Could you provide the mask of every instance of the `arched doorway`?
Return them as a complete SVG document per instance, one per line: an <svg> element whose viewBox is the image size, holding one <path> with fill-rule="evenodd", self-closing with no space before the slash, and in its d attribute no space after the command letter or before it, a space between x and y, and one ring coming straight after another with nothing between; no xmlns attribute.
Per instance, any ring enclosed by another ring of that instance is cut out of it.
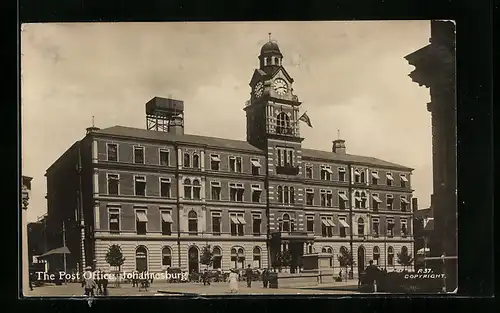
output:
<svg viewBox="0 0 500 313"><path fill-rule="evenodd" d="M199 257L198 248L195 246L193 246L189 248L188 253L188 267L189 273L192 273L193 271L197 273L199 273Z"/></svg>
<svg viewBox="0 0 500 313"><path fill-rule="evenodd" d="M365 268L365 250L363 246L360 246L358 249L358 273L361 273Z"/></svg>
<svg viewBox="0 0 500 313"><path fill-rule="evenodd" d="M146 247L142 246L138 246L136 249L135 258L136 256L136 270L139 272L144 272L148 270L147 250Z"/></svg>

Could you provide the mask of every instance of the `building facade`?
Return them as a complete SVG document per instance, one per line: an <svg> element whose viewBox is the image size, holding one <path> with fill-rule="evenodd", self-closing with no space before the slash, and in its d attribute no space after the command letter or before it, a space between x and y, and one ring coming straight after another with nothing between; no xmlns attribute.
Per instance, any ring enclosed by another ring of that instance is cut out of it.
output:
<svg viewBox="0 0 500 313"><path fill-rule="evenodd" d="M409 75L413 81L430 88L431 101L427 105L427 109L431 113L432 127L433 175L433 193L431 197L431 204L434 220L433 236L434 240L430 240L429 244L431 256L438 256L445 255L456 259L447 259L445 268L447 275L446 286L449 291L453 291L457 286L457 275L458 271L457 262L458 233L457 186L457 141L456 118L456 79L455 56L455 23L445 21L431 21L431 43L417 51L405 57L410 64L415 66L415 70Z"/></svg>
<svg viewBox="0 0 500 313"><path fill-rule="evenodd" d="M357 267L365 267L370 259L388 270L398 269L397 253L405 249L413 255L411 168L371 157L347 154L345 140L334 140L331 151L320 151L303 148L298 120L301 103L292 88L293 80L282 65L283 56L277 44L271 41L263 45L259 58L259 68L254 71L250 84L252 96L245 106L247 122L247 141L241 141L184 134L182 101L155 98L146 104L147 130L118 126L103 129L89 128L86 136L72 147L47 170L48 222L56 234L65 220L67 244L71 251L77 251L71 265L87 266L108 269L105 257L110 245L119 244L126 259L121 270L145 270L158 273L169 267L179 267L187 271L197 271L201 268L200 257L203 246L210 245L214 255L213 269L243 268L249 265L259 268L270 267L271 258L269 245L271 233L280 233L284 246L298 238L302 244L300 254L324 252L332 255L331 267L339 268L337 257L342 249L352 250Z"/></svg>

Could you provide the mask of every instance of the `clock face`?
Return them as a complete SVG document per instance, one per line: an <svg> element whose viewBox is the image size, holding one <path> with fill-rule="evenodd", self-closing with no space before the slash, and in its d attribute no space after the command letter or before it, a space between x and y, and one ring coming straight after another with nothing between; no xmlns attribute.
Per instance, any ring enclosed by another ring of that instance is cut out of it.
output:
<svg viewBox="0 0 500 313"><path fill-rule="evenodd" d="M254 95L258 98L262 96L263 90L263 83L261 82L259 82L255 85L254 90Z"/></svg>
<svg viewBox="0 0 500 313"><path fill-rule="evenodd" d="M283 79L279 78L275 80L274 84L274 88L276 92L280 95L284 95L287 91L288 90L288 86L286 82Z"/></svg>

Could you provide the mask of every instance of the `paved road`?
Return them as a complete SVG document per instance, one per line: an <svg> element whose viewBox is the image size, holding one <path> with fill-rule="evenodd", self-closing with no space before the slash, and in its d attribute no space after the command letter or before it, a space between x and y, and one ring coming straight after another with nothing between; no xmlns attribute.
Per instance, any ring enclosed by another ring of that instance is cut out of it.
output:
<svg viewBox="0 0 500 313"><path fill-rule="evenodd" d="M123 284L118 288L109 288L109 296L167 296L187 294L196 295L230 295L229 289L227 283L213 283L209 286L205 286L201 283L185 283L171 284L159 282L154 282L147 291L139 291L137 287L134 287L130 284ZM238 295L251 294L257 295L274 294L352 294L357 292L338 290L322 290L287 288L271 289L263 288L261 282L253 283L251 288L246 287L246 282L240 282ZM51 285L39 287L35 287L33 291L26 291L25 296L62 297L83 297L83 289L80 284L74 283L60 286Z"/></svg>

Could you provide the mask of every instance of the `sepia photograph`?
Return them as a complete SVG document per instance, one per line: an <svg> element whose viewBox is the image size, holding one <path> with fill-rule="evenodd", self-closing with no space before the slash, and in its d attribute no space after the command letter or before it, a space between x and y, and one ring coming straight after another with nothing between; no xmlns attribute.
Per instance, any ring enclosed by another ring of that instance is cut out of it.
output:
<svg viewBox="0 0 500 313"><path fill-rule="evenodd" d="M454 294L458 291L457 156L455 58L455 25L454 21L404 20L394 21L75 23L28 23L21 26L21 126L22 170L20 290L25 297L37 297L200 296L403 294Z"/></svg>

